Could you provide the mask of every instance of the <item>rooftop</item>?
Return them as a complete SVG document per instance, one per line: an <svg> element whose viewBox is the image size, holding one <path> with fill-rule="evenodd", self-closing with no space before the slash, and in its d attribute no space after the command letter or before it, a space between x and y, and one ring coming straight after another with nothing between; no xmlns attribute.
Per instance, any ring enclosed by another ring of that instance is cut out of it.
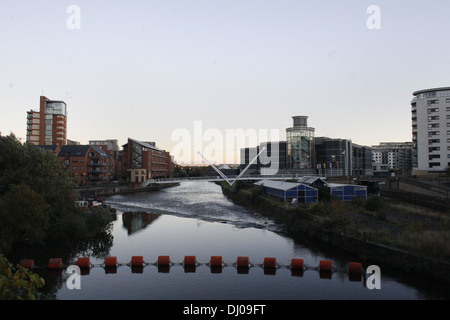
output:
<svg viewBox="0 0 450 320"><path fill-rule="evenodd" d="M434 88L421 90L413 92L413 95L418 95L422 93L438 91L446 91L450 90L450 87L442 87L440 88Z"/></svg>
<svg viewBox="0 0 450 320"><path fill-rule="evenodd" d="M263 185L266 187L272 188L274 189L286 191L304 184L302 183L296 183L280 181L277 181L266 179L253 183L256 185ZM312 187L308 186L306 187L310 188Z"/></svg>

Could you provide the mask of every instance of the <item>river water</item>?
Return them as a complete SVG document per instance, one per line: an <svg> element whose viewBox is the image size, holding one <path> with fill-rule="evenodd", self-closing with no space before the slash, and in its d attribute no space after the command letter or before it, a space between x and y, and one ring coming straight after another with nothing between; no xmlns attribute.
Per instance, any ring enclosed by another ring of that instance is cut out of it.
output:
<svg viewBox="0 0 450 320"><path fill-rule="evenodd" d="M338 299L385 300L450 299L450 291L448 287L432 281L403 273L381 264L380 289L369 289L365 282L368 275L351 280L346 270L349 262L358 262L360 257L329 247L324 247L306 239L293 239L284 232L281 226L251 210L235 205L223 195L219 186L209 182L183 182L178 186L154 192L110 196L106 201L119 211L113 227L113 243L107 255L117 257L119 266L111 272L103 267L104 257L91 257L92 266L87 274L83 274L80 279L80 289L69 289L67 285L69 274L44 275L52 282L59 281L59 286L55 293L57 299L68 300L123 300L164 299L173 300L300 300L317 299L321 300ZM316 270L320 260L332 260L334 272L327 276ZM293 258L303 259L306 269L303 273L292 273L288 266ZM274 257L279 266L273 273L261 267L265 257ZM219 271L208 266L211 256L222 256L225 266ZM238 256L248 257L252 266L246 270L240 270L234 266ZM145 264L139 271L127 265L133 256L143 256ZM159 256L169 256L173 264L170 268L159 269L155 264ZM195 256L200 265L190 269L181 265L185 256ZM141 214L124 214L124 212L146 212ZM59 277L58 281L47 277Z"/></svg>

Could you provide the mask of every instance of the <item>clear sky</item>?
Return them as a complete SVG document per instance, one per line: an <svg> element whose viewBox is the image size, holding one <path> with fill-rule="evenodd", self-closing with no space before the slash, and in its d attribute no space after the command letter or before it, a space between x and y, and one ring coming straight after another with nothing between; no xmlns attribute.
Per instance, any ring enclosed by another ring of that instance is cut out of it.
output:
<svg viewBox="0 0 450 320"><path fill-rule="evenodd" d="M85 144L91 139L117 139L123 145L128 137L145 141L155 141L158 147L171 151L180 143L171 139L173 133L183 129L194 135L194 121L201 121L203 131L210 129L225 136L226 129L261 130L279 129L281 139L285 139L285 128L292 125L292 115L309 115L308 125L316 129L316 135L350 139L355 143L369 145L390 141L411 141L410 101L414 90L450 86L450 0L417 1L337 0L310 1L296 0L165 0L131 1L69 0L41 1L0 0L0 130L4 136L12 132L24 141L26 133L26 110L38 108L41 92L50 99L63 100L68 104L68 138ZM373 4L380 9L378 17L366 11ZM367 24L367 20L378 22L379 29L370 29ZM79 11L67 11L74 5Z"/></svg>

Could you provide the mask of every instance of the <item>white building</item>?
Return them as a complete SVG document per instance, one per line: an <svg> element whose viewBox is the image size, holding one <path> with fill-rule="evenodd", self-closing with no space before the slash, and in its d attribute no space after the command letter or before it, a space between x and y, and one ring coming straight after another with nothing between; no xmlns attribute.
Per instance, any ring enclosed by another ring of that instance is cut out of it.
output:
<svg viewBox="0 0 450 320"><path fill-rule="evenodd" d="M442 172L446 170L450 164L450 87L444 87L417 91L413 93L414 97L411 103L413 143L413 174L422 174Z"/></svg>

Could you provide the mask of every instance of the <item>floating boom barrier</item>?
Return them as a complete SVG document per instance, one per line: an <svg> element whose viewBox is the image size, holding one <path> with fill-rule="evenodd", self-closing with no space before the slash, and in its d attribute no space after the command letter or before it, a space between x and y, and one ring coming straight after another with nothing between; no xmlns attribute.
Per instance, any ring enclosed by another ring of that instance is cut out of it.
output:
<svg viewBox="0 0 450 320"><path fill-rule="evenodd" d="M309 266L305 264L303 259L295 258L287 265L279 264L275 258L271 257L265 257L262 263L257 264L251 263L249 257L245 256L238 256L235 262L228 263L224 262L222 256L212 256L208 262L204 263L199 262L195 256L185 256L182 262L173 262L169 256L159 256L155 262L145 262L143 256L132 256L130 261L125 263L119 263L116 256L109 256L104 258L104 262L95 264L90 262L90 257L79 257L76 262L71 264L79 267L82 275L88 275L91 268L100 267L105 269L105 273L117 273L117 268L126 266L131 267L132 273L143 273L144 268L150 266L158 267L158 272L169 273L171 267L175 267L180 266L184 268L186 273L195 272L197 267L204 266L209 267L212 273L221 273L223 268L230 267L236 268L239 274L243 274L248 273L251 268L260 268L264 269L264 274L275 275L277 269L291 269L291 276L302 276L305 271L315 271L319 272L321 278L331 278L332 274L340 272L347 273L351 281L360 281L365 274L362 263L358 262L349 262L346 270L339 270L334 268L331 260L320 260L318 266ZM63 262L61 258L51 258L46 266L35 266L33 259L24 259L20 261L19 266L30 269L47 268L52 271L61 272L64 267Z"/></svg>

